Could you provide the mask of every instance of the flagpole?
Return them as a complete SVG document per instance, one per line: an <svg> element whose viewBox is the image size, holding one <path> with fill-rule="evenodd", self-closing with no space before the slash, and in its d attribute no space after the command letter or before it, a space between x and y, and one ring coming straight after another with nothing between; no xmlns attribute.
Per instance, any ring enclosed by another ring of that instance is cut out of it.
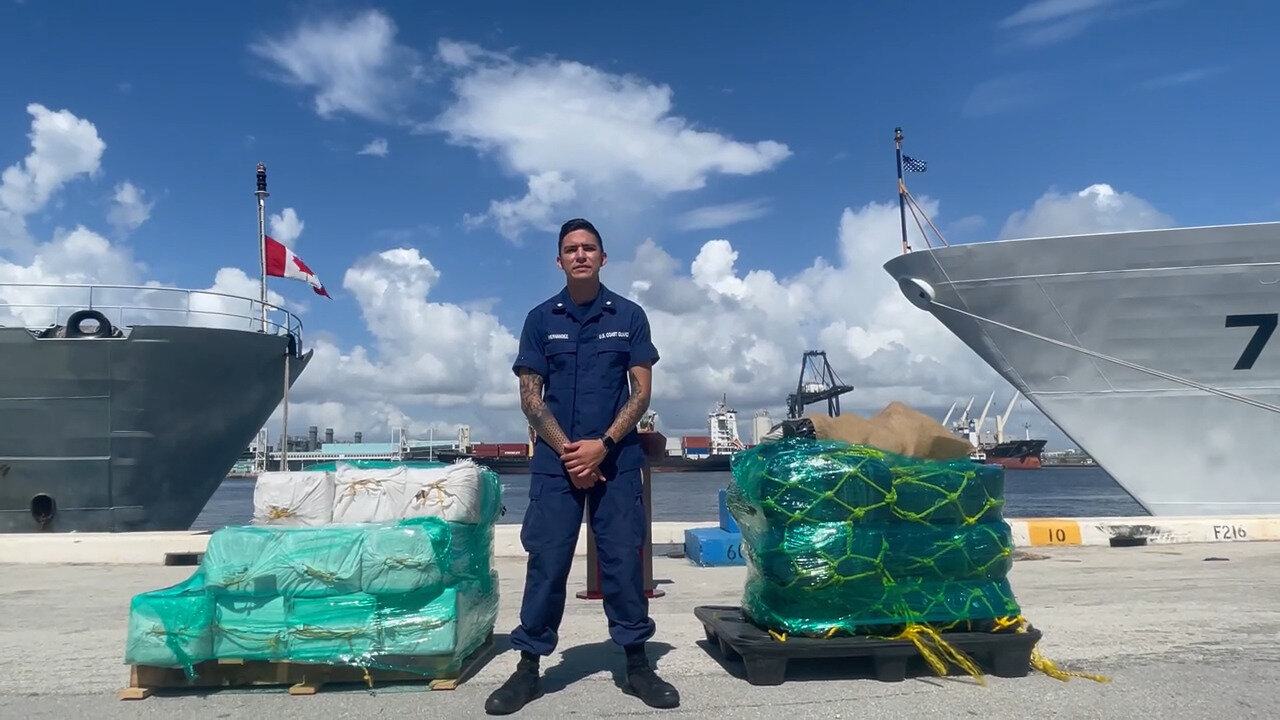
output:
<svg viewBox="0 0 1280 720"><path fill-rule="evenodd" d="M290 353L286 350L284 357L284 378L283 401L282 432L282 439L280 469L282 471L287 471L288 439L287 431L288 419L288 398L290 387Z"/></svg>
<svg viewBox="0 0 1280 720"><path fill-rule="evenodd" d="M259 268L261 272L259 282L259 293L262 309L262 332L266 333L266 198L269 194L266 190L266 165L259 163L257 167L257 191L252 193L257 197L257 256L259 256Z"/></svg>
<svg viewBox="0 0 1280 720"><path fill-rule="evenodd" d="M907 227L905 221L905 186L903 182L902 147L902 143L903 135L901 127L895 128L895 140L897 167L897 174L899 197L902 249L904 254L910 253L910 248L907 241Z"/></svg>

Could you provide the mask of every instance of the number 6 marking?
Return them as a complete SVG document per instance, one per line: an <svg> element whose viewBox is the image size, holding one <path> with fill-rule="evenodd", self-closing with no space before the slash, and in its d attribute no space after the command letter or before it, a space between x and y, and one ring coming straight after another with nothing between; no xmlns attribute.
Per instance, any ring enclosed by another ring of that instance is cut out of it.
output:
<svg viewBox="0 0 1280 720"><path fill-rule="evenodd" d="M1255 326L1257 329L1233 368L1237 370L1251 369L1260 354L1277 327L1279 314L1252 314L1232 315L1226 317L1226 328L1237 327Z"/></svg>

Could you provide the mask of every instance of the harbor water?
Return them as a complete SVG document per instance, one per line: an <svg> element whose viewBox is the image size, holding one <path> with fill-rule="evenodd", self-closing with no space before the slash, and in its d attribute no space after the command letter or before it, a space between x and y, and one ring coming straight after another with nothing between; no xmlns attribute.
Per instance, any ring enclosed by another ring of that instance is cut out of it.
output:
<svg viewBox="0 0 1280 720"><path fill-rule="evenodd" d="M1006 470L1005 513L1006 518L1139 516L1148 514L1102 469L1095 467L1049 467L1036 470ZM653 473L651 492L654 522L714 522L718 519L717 496L732 480L729 472ZM228 478L220 486L193 525L192 530L214 530L225 526L250 524L254 479ZM501 475L505 512L499 523L520 523L528 501L529 475Z"/></svg>

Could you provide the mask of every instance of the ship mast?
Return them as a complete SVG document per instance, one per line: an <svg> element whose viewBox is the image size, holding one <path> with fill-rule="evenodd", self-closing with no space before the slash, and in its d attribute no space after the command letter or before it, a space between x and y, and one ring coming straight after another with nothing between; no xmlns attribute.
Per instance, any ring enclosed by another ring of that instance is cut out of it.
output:
<svg viewBox="0 0 1280 720"><path fill-rule="evenodd" d="M907 239L906 211L909 204L913 217L927 246L932 247L925 224L930 228L944 247L949 245L945 238L914 198L907 190L903 178L905 172L926 172L927 163L902 154L903 129L899 126L895 131L895 150L896 154L902 250L903 254L911 253L911 248Z"/></svg>
<svg viewBox="0 0 1280 720"><path fill-rule="evenodd" d="M267 288L265 230L265 198L269 196L267 190L266 169L264 163L258 163L256 167L256 176L257 188L254 194L257 199L258 225L258 238L260 261L260 290L261 330L265 333L267 329Z"/></svg>
<svg viewBox="0 0 1280 720"><path fill-rule="evenodd" d="M899 201L902 250L903 254L908 254L911 250L907 240L907 228L905 220L905 200L906 192L903 180L902 149L903 132L901 127L896 127L895 132L895 139L897 174Z"/></svg>

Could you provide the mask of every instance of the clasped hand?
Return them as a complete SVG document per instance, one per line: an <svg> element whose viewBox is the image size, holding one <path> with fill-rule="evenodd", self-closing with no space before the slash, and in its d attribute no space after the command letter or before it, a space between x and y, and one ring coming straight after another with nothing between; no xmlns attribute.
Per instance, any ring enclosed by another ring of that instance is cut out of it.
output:
<svg viewBox="0 0 1280 720"><path fill-rule="evenodd" d="M598 468L607 455L607 451L602 440L598 439L590 439L571 442L565 444L561 459L565 466L572 484L579 489L588 489L598 482L604 482L605 478Z"/></svg>

